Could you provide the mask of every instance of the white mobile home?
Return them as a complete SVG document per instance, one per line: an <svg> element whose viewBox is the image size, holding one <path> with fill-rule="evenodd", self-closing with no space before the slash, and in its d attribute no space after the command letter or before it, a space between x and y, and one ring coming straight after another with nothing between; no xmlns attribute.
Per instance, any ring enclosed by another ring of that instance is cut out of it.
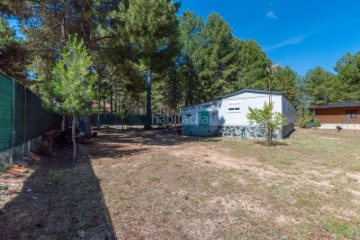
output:
<svg viewBox="0 0 360 240"><path fill-rule="evenodd" d="M257 126L250 125L246 116L249 112L248 108L263 108L265 102L269 102L269 96L268 91L263 90L243 89L215 100L190 106L186 106L182 108L182 131L184 135L211 136L219 135L246 138L260 138L265 137L266 130L262 129ZM282 113L286 118L286 124L288 125L282 127L273 133L273 138L282 138L287 136L294 128L294 107L290 101L283 95L279 92L275 91L271 91L271 100L274 105L274 111Z"/></svg>

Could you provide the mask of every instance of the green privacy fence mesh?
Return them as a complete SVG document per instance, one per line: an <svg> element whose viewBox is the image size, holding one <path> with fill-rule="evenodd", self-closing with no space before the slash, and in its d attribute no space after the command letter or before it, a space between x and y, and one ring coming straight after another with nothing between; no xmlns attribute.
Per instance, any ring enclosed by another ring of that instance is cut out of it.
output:
<svg viewBox="0 0 360 240"><path fill-rule="evenodd" d="M43 108L40 99L28 89L10 79L0 72L0 151L8 149L18 145L28 140L39 136L45 132L56 129L60 129L61 125L61 116L50 112Z"/></svg>
<svg viewBox="0 0 360 240"><path fill-rule="evenodd" d="M90 117L93 125L96 126L99 124L102 125L119 125L122 123L126 125L144 125L146 121L146 115L129 114L125 117L123 121L118 117L114 114L109 113L107 114L101 114L99 115L95 114L91 116Z"/></svg>

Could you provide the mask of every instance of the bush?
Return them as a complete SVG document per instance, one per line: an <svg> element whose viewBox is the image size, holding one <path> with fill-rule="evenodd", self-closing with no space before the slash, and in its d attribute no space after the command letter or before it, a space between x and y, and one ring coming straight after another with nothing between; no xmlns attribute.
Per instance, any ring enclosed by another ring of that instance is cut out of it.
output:
<svg viewBox="0 0 360 240"><path fill-rule="evenodd" d="M300 118L298 122L299 122L300 129L301 128L307 128L311 127L310 124L311 126L312 117L303 117L301 118Z"/></svg>
<svg viewBox="0 0 360 240"><path fill-rule="evenodd" d="M321 124L319 120L317 120L313 122L313 127L321 127Z"/></svg>
<svg viewBox="0 0 360 240"><path fill-rule="evenodd" d="M297 120L298 124L300 128L307 128L316 127L320 127L321 125L320 121L316 120L315 122L312 117L313 116L308 116L310 117L301 118Z"/></svg>
<svg viewBox="0 0 360 240"><path fill-rule="evenodd" d="M0 173L5 171L7 170L12 166L10 164L6 163L0 163Z"/></svg>
<svg viewBox="0 0 360 240"><path fill-rule="evenodd" d="M43 156L48 156L50 155L49 144L47 141L43 141L38 143L37 143L32 150L32 152L34 152L36 154Z"/></svg>

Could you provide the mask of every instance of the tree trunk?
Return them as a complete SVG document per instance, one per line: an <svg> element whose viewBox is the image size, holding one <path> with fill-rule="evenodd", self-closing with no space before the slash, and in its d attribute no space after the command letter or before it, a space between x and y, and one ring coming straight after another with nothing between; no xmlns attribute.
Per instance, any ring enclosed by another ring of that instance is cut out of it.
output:
<svg viewBox="0 0 360 240"><path fill-rule="evenodd" d="M122 132L124 132L124 120L125 119L121 118Z"/></svg>
<svg viewBox="0 0 360 240"><path fill-rule="evenodd" d="M66 120L65 116L62 116L61 129L61 131L65 131L65 128Z"/></svg>
<svg viewBox="0 0 360 240"><path fill-rule="evenodd" d="M101 100L99 96L98 101L98 122L97 126L99 130L100 128L100 114L101 108L100 110L101 106Z"/></svg>
<svg viewBox="0 0 360 240"><path fill-rule="evenodd" d="M272 129L269 128L268 131L268 142L269 144L272 143Z"/></svg>
<svg viewBox="0 0 360 240"><path fill-rule="evenodd" d="M86 116L82 116L81 119L82 125L81 129L85 132L85 137L91 137L92 135L91 128L91 124L90 117ZM90 107L91 106L87 107L90 108Z"/></svg>
<svg viewBox="0 0 360 240"><path fill-rule="evenodd" d="M152 70L148 70L147 88L147 105L146 118L146 122L144 126L144 129L147 130L151 129L152 121L151 103L151 84Z"/></svg>
<svg viewBox="0 0 360 240"><path fill-rule="evenodd" d="M90 20L86 17L85 16L90 12L91 6L91 1L81 1L82 5L82 11L83 15L81 20L80 25L82 32L82 36L85 43L88 51L91 51L91 44L90 39L91 41L91 31ZM89 137L89 139L92 135L91 128L91 124L90 117L86 116L81 116L82 124L81 128L85 133L85 137ZM90 102L86 104L86 108L90 109L91 107L91 102Z"/></svg>
<svg viewBox="0 0 360 240"><path fill-rule="evenodd" d="M72 125L72 134L73 150L73 158L71 159L76 160L77 158L77 153L76 138L75 133L76 135L76 116L77 115L73 114Z"/></svg>
<svg viewBox="0 0 360 240"><path fill-rule="evenodd" d="M61 21L61 31L60 42L62 46L61 45L61 49L64 45L65 47L66 41L67 27L66 18L66 14L67 14L66 10L67 6L66 5L66 1L63 0L62 2L62 6Z"/></svg>
<svg viewBox="0 0 360 240"><path fill-rule="evenodd" d="M111 89L110 96L110 113L113 114L113 92Z"/></svg>

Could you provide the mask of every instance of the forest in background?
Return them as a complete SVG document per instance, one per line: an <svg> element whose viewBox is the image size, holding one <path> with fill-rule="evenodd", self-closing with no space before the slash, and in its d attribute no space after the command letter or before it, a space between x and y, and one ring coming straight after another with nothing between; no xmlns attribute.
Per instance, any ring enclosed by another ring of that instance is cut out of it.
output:
<svg viewBox="0 0 360 240"><path fill-rule="evenodd" d="M92 71L96 72L98 77L95 89L97 96L98 111L116 113L124 110L136 114L145 114L146 110L147 93L151 93L153 113L164 114L178 114L181 106L194 104L213 99L244 88L268 89L268 78L271 77L271 89L282 92L295 105L299 119L306 118L309 114L307 109L311 106L346 101L360 101L360 53L345 53L334 65L335 74L325 70L320 66L310 70L304 76L300 76L289 66L282 66L269 77L266 68L274 64L255 40L246 40L232 34L231 26L217 13L212 13L205 20L189 10L177 15L181 3L170 0L19 0L15 1L5 0L0 3L0 69L8 75L18 80L31 89L41 97L43 90L53 79L51 72L59 56L59 52L65 45L70 36L78 36L83 40L93 60ZM9 20L19 24L20 29L16 30L9 24Z"/></svg>

